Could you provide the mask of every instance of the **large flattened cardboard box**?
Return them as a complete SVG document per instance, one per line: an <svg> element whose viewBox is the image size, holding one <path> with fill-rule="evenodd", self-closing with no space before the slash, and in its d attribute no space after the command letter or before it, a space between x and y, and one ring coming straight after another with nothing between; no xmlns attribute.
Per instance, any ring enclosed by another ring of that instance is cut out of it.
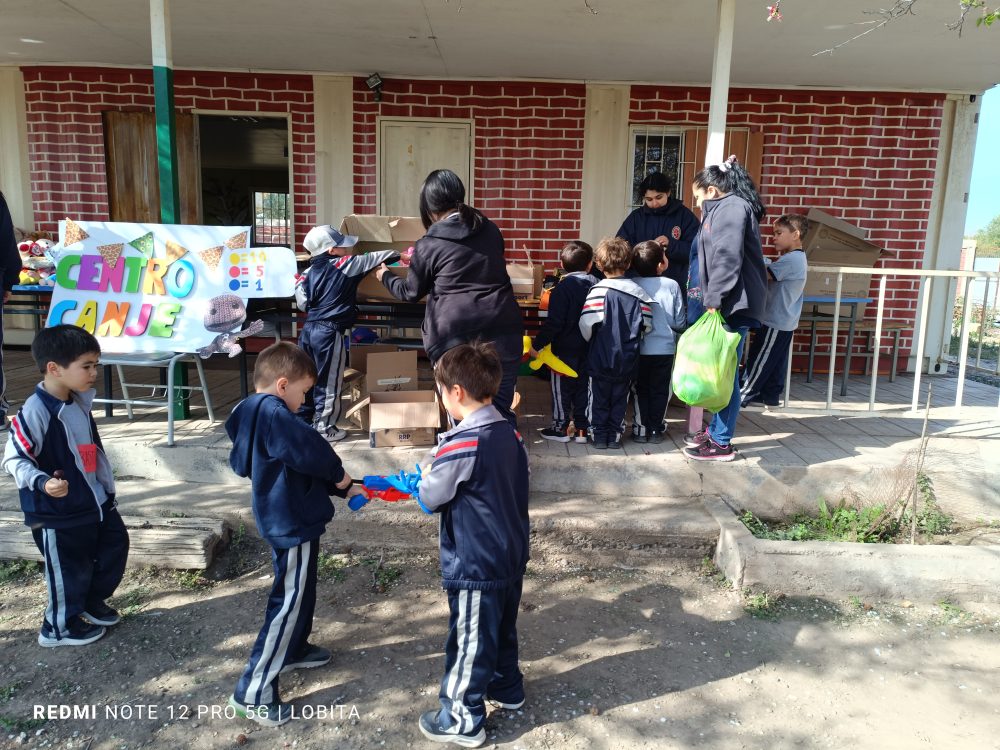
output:
<svg viewBox="0 0 1000 750"><path fill-rule="evenodd" d="M805 297L834 297L836 293L837 273L813 271L811 266L853 266L861 268L872 268L884 252L881 248L866 241L864 230L818 209L811 209L807 214L811 226L803 242L803 249L810 267L804 291ZM841 292L841 298L868 298L872 280L871 275L844 273ZM821 307L822 312L833 312L833 305ZM858 304L858 318L862 317L864 305Z"/></svg>
<svg viewBox="0 0 1000 750"><path fill-rule="evenodd" d="M353 249L354 255L381 250L394 250L402 254L426 233L420 218L352 214L344 218L340 226L340 232L360 237ZM390 301L396 301L373 274L368 274L362 281L357 290L357 298ZM390 268L394 274L405 277L409 268L401 266L395 266Z"/></svg>
<svg viewBox="0 0 1000 750"><path fill-rule="evenodd" d="M440 409L435 391L388 391L370 393L369 447L418 446L430 446L435 444L437 431L440 425Z"/></svg>
<svg viewBox="0 0 1000 750"><path fill-rule="evenodd" d="M544 271L542 265L528 262L529 263L507 263L506 269L511 281L515 299L522 301L540 299L544 277Z"/></svg>

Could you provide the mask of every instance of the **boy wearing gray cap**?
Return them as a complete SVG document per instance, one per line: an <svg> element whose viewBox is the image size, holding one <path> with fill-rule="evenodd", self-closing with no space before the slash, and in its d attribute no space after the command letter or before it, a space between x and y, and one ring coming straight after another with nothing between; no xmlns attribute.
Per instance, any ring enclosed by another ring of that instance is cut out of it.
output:
<svg viewBox="0 0 1000 750"><path fill-rule="evenodd" d="M309 266L296 283L295 295L298 308L307 314L298 342L315 363L318 375L314 386L297 413L330 441L338 441L346 437L346 431L336 427L341 411L341 393L347 350L345 337L357 317L356 290L366 274L383 264L399 260L399 254L393 251L381 251L351 256L351 249L358 241L358 237L342 234L330 225L316 226L307 233L302 245L310 255Z"/></svg>

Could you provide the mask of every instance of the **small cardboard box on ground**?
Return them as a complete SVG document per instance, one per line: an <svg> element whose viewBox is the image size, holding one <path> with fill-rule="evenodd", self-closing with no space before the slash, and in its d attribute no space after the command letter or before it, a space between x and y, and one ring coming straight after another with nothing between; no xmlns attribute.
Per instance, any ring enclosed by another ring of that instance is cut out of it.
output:
<svg viewBox="0 0 1000 750"><path fill-rule="evenodd" d="M830 272L819 272L812 270L811 266L853 266L863 268L872 268L884 253L882 249L866 241L864 230L817 209L811 209L807 215L811 226L803 241L803 249L810 267L804 291L805 297L835 297L838 274ZM844 273L841 292L841 298L867 298L871 287L872 277L866 274L856 274ZM820 306L820 311L833 314L833 305ZM858 318L863 317L864 304L858 304Z"/></svg>
<svg viewBox="0 0 1000 750"><path fill-rule="evenodd" d="M440 411L435 391L418 391L418 376L417 353L413 351L372 352L375 347L394 348L377 345L360 348L369 350L358 355L358 360L351 363L364 366L366 396L353 405L346 415L353 423L368 433L371 447L434 445L436 432L440 425Z"/></svg>
<svg viewBox="0 0 1000 750"><path fill-rule="evenodd" d="M360 237L353 249L354 254L361 254L373 251L392 250L403 253L426 233L420 218L352 214L344 218L340 226L340 232ZM357 290L357 299L395 300L373 274L368 274L362 281ZM390 268L394 274L405 277L409 269L404 266L394 266Z"/></svg>
<svg viewBox="0 0 1000 750"><path fill-rule="evenodd" d="M544 275L543 267L539 264L529 263L508 263L506 267L512 286L515 299L522 301L539 299L541 294Z"/></svg>
<svg viewBox="0 0 1000 750"><path fill-rule="evenodd" d="M348 386L352 405L356 404L368 396L367 374L368 370L368 355L373 354L395 353L399 350L395 345L379 344L352 344L349 350L348 366L344 375L345 382Z"/></svg>

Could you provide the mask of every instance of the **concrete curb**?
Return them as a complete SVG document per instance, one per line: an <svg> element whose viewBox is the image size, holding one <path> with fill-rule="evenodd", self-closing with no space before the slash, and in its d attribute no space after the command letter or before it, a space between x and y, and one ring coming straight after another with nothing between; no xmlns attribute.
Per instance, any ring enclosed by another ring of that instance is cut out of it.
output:
<svg viewBox="0 0 1000 750"><path fill-rule="evenodd" d="M897 545L826 542L788 542L758 539L739 521L730 507L719 498L706 497L703 504L721 526L714 561L736 588L758 587L790 595L843 599L853 596L889 601L897 600L1000 603L1000 546Z"/></svg>

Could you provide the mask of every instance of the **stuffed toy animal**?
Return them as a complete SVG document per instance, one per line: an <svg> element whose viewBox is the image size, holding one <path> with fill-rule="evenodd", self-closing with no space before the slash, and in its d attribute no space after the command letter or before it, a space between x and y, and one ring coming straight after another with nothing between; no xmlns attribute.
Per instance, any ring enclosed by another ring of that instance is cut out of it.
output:
<svg viewBox="0 0 1000 750"><path fill-rule="evenodd" d="M238 340L259 333L263 330L263 322L259 320L253 321L245 329L237 330L246 319L246 308L241 298L231 294L223 294L211 299L203 319L204 326L209 331L219 333L210 344L197 350L200 357L206 359L218 352L225 352L231 358L240 354L241 350Z"/></svg>

